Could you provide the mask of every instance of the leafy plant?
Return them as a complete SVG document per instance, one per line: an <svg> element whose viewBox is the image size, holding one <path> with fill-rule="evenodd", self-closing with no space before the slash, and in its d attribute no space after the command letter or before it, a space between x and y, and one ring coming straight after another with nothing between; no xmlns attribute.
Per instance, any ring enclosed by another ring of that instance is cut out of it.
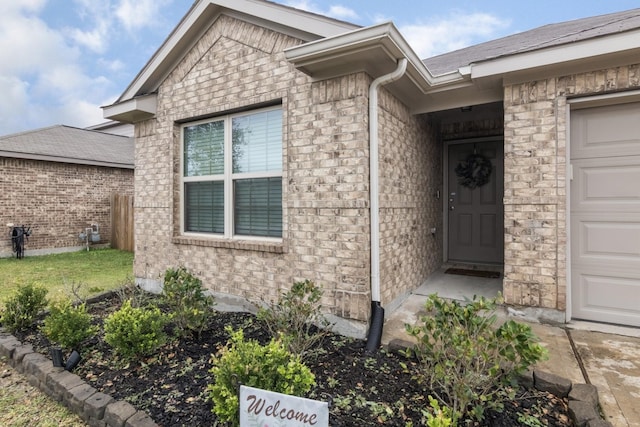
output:
<svg viewBox="0 0 640 427"><path fill-rule="evenodd" d="M208 386L209 397L213 403L213 411L221 422L230 422L234 427L239 425L239 409L238 388L239 384L296 396L301 396L308 392L315 383L315 378L312 372L301 360L299 356L289 352L280 340L274 339L267 345L262 345L254 340L245 340L242 330L233 331L231 327L226 327L231 336L227 345L220 350L217 356L212 357L213 366L210 371L214 378L214 383Z"/></svg>
<svg viewBox="0 0 640 427"><path fill-rule="evenodd" d="M328 333L329 323L322 314L321 307L322 290L313 281L305 280L306 281L295 282L289 291L282 293L277 302L267 307L259 310L257 317L264 322L267 328L273 336L281 336L291 352L299 355L304 359L309 356Z"/></svg>
<svg viewBox="0 0 640 427"><path fill-rule="evenodd" d="M164 300L172 312L172 318L176 325L178 334L182 336L195 334L199 336L202 331L206 326L209 320L215 313L213 309L215 302L213 297L205 293L201 280L194 276L183 267L176 269L170 269L166 270L164 278L163 295Z"/></svg>
<svg viewBox="0 0 640 427"><path fill-rule="evenodd" d="M407 332L417 339L417 343L408 353L415 355L417 362L416 378L427 382L439 402L450 409L454 426L461 415L482 420L485 409L491 408L499 411L503 409L503 401L512 397L515 376L546 356L546 351L537 341L529 326L510 320L495 328L496 318L495 312L499 299L475 298L464 306L456 301L448 301L431 294L425 304L426 314L421 317L419 326L406 325Z"/></svg>
<svg viewBox="0 0 640 427"><path fill-rule="evenodd" d="M144 308L140 307L132 307L130 301L125 301L122 307L107 317L104 322L105 340L112 347L125 359L130 359L151 354L165 343L167 339L167 335L164 329L169 320L168 316L162 313L159 308L155 307Z"/></svg>
<svg viewBox="0 0 640 427"><path fill-rule="evenodd" d="M441 407L438 401L430 395L428 397L430 403L431 411L427 411L423 410L423 423L428 427L457 427L453 422L453 415L451 409L445 406Z"/></svg>
<svg viewBox="0 0 640 427"><path fill-rule="evenodd" d="M81 342L98 332L98 327L91 325L91 315L87 312L85 304L73 305L67 300L61 300L51 303L49 307L50 311L48 316L44 320L43 332L48 338L66 348L72 349L76 349Z"/></svg>
<svg viewBox="0 0 640 427"><path fill-rule="evenodd" d="M5 306L0 315L0 322L8 329L13 332L26 329L34 323L38 313L46 307L47 303L46 295L48 291L44 288L33 284L23 285L18 287L13 296L9 297L5 302Z"/></svg>

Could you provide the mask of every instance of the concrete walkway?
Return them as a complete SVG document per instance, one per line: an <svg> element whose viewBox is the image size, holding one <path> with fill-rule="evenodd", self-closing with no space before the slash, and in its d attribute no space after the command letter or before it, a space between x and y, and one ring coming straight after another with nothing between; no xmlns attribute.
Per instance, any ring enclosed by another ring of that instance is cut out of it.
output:
<svg viewBox="0 0 640 427"><path fill-rule="evenodd" d="M529 322L534 332L549 352L549 359L538 364L536 368L568 379L575 383L588 383L597 386L601 407L606 419L615 427L633 427L640 426L640 362L640 329L618 327L580 322L557 326ZM382 339L383 346L395 340L413 342L411 337L406 334L404 324L415 324L427 298L425 295L412 294L401 305L386 316ZM510 315L505 311L498 314L506 318ZM515 316L514 320L523 321Z"/></svg>

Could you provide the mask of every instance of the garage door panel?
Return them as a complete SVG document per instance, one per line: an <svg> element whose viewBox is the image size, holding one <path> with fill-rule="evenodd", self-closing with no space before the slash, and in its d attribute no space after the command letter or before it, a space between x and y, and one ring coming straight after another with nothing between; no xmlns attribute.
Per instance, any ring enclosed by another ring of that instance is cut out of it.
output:
<svg viewBox="0 0 640 427"><path fill-rule="evenodd" d="M640 103L629 103L625 104L579 110L572 112L571 123L571 142L572 158L584 158L617 156L640 155L640 135L637 131L640 120Z"/></svg>
<svg viewBox="0 0 640 427"><path fill-rule="evenodd" d="M575 317L604 319L608 322L628 324L640 327L640 278L626 277L617 277L609 275L587 274L581 274L578 279L581 291L577 297L580 302L574 311Z"/></svg>
<svg viewBox="0 0 640 427"><path fill-rule="evenodd" d="M620 158L595 159L572 161L574 172L574 179L572 185L572 205L574 209L581 211L590 210L631 211L635 212L640 211L640 156Z"/></svg>
<svg viewBox="0 0 640 427"><path fill-rule="evenodd" d="M577 216L573 220L572 235L574 239L572 243L572 249L577 258L575 262L582 262L586 260L608 262L616 261L625 262L635 262L640 263L640 219L635 217L636 221L629 221L634 218L624 216L616 220L608 217L606 222L603 218L596 218L592 215Z"/></svg>
<svg viewBox="0 0 640 427"><path fill-rule="evenodd" d="M640 102L620 105L591 108L571 112L571 123L570 162L573 168L573 178L571 182L570 219L572 317L597 321L640 326Z"/></svg>

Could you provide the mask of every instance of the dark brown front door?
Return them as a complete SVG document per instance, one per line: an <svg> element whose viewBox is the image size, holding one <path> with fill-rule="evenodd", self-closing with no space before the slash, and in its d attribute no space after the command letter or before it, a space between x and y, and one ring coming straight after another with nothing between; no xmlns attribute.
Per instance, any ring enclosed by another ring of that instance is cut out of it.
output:
<svg viewBox="0 0 640 427"><path fill-rule="evenodd" d="M504 234L503 203L503 144L501 140L470 143L453 143L448 146L448 261L471 263L503 263Z"/></svg>

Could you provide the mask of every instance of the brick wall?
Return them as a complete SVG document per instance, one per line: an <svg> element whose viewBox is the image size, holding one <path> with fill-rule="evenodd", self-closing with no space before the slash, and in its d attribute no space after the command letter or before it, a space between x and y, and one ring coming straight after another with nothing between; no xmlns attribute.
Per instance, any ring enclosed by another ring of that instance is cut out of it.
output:
<svg viewBox="0 0 640 427"><path fill-rule="evenodd" d="M505 86L505 269L504 288L505 298L508 303L561 310L566 310L567 277L566 188L567 143L566 120L568 110L567 97L601 94L612 91L640 88L640 65L637 64Z"/></svg>
<svg viewBox="0 0 640 427"><path fill-rule="evenodd" d="M412 116L404 105L399 102L383 88L379 97L380 111L379 121L380 125L380 185L381 293L383 306L396 298L413 290L442 264L442 203L436 196L436 190L442 192L442 146L439 142L433 125L426 116ZM431 228L436 228L436 235L431 235Z"/></svg>
<svg viewBox="0 0 640 427"><path fill-rule="evenodd" d="M2 180L0 184L0 226L6 231L5 238L0 239L0 256L11 256L10 232L5 223L31 224L33 233L26 246L26 256L33 250L46 251L79 246L78 234L91 222L99 224L102 243L108 243L110 238L110 197L111 193L133 194L133 170L9 158L0 158L0 165L2 169Z"/></svg>
<svg viewBox="0 0 640 427"><path fill-rule="evenodd" d="M252 300L275 298L296 280L313 279L324 288L323 310L341 317L362 322L368 319L370 307L369 172L368 90L372 79L363 72L326 81L314 82L286 61L282 50L301 41L222 15L159 88L157 118L136 124L136 245L135 276L141 279L158 280L166 268L182 264L196 274L213 291L246 297ZM283 114L283 244L235 241L180 235L180 123L274 101L281 102ZM429 234L429 229L440 225L440 207L431 204L435 190L441 188L440 149L431 138L433 131L426 118L411 117L406 108L384 91L381 97L382 232L383 242L382 257L383 303L389 302L421 281L441 258L441 242Z"/></svg>
<svg viewBox="0 0 640 427"><path fill-rule="evenodd" d="M310 279L325 287L323 305L327 311L349 319L367 320L369 310L368 165L367 96L369 80L364 74L353 75L327 82L312 83L308 77L298 72L284 58L283 49L301 41L222 15L167 78L158 91L158 113L156 118L136 124L136 196L135 200L136 244L135 274L137 278L157 280L167 267L183 265L200 277L206 286L214 291L247 297L253 300L275 298L296 280ZM251 242L227 241L180 235L180 122L277 101L283 104L283 244Z"/></svg>

